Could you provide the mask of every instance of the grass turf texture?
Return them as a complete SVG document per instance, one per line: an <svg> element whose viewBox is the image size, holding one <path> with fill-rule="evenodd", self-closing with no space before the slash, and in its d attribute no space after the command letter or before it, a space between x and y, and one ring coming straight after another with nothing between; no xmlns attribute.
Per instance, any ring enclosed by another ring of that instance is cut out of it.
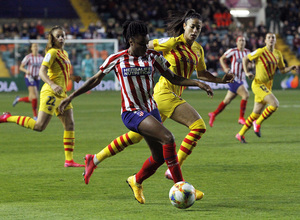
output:
<svg viewBox="0 0 300 220"><path fill-rule="evenodd" d="M184 163L182 168L185 180L191 183L196 188L206 193L203 200L197 202L187 210L176 209L169 203L168 194L173 182L164 178L166 165L162 166L154 175L143 183L146 204L142 205L135 201L133 195L125 180L140 169L145 159L149 157L150 152L144 141L128 148L117 156L109 158L96 169L90 181L89 185L85 185L82 176L83 168L64 168L64 154L62 141L63 129L59 120L54 116L46 130L41 133L22 128L14 124L0 124L0 153L1 157L0 168L0 219L171 219L299 219L300 211L299 136L300 132L299 117L300 99L298 91L274 91L281 105L277 112L262 125L262 137L258 139L251 128L246 135L247 144L240 144L234 137L241 127L238 123L240 97L238 97L216 118L213 129L209 127L207 114L215 109L225 95L225 91L216 91L213 99L208 98L204 92L196 91L186 91L183 96L203 117L207 125L207 132L198 143L192 154ZM93 154L98 152L115 138L127 131L120 118L120 92L93 92L76 98L73 102L76 127L76 145L74 153L74 161L84 163L83 157L89 153ZM32 116L31 105L26 103L19 103L14 109L11 104L17 94L23 97L27 93L0 93L0 101L1 111L9 111L14 115L25 115ZM188 132L187 128L168 119L164 125L174 133L178 149L182 140ZM251 113L253 106L253 94L251 93L246 112L246 117Z"/></svg>

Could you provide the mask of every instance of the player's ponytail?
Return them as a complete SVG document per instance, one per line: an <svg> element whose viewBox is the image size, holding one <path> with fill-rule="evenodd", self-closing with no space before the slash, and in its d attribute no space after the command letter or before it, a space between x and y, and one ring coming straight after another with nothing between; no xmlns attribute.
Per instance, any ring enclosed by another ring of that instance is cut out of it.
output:
<svg viewBox="0 0 300 220"><path fill-rule="evenodd" d="M170 36L176 37L180 35L185 32L184 31L183 24L187 22L187 20L195 18L200 19L198 20L202 21L202 16L193 9L190 9L185 12L170 12L170 15L168 19L168 23L166 29Z"/></svg>

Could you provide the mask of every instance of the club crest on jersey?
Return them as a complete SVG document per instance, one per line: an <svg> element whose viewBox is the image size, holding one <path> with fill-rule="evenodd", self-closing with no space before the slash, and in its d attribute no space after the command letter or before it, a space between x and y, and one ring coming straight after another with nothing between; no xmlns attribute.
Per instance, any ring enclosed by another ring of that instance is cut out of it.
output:
<svg viewBox="0 0 300 220"><path fill-rule="evenodd" d="M142 111L137 111L134 113L141 117L144 116L144 112Z"/></svg>
<svg viewBox="0 0 300 220"><path fill-rule="evenodd" d="M152 71L152 67L150 66L146 66L148 67L130 67L122 68L122 73L124 77L131 76L147 75L151 75Z"/></svg>

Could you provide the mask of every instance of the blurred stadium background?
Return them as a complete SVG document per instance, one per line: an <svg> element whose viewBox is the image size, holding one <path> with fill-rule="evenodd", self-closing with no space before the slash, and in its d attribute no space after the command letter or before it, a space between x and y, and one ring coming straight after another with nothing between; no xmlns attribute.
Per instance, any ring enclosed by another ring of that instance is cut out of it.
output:
<svg viewBox="0 0 300 220"><path fill-rule="evenodd" d="M95 72L108 55L124 48L122 36L122 23L128 19L139 19L147 22L150 30L150 38L168 37L164 29L169 10L184 10L193 8L203 16L203 27L198 42L204 47L207 67L212 72L219 75L224 74L220 66L218 58L229 48L235 47L235 40L237 36L242 35L246 37L247 43L246 47L252 51L264 45L264 37L268 30L277 34L277 47L283 54L285 61L288 65L300 65L300 23L299 0L294 1L286 0L208 0L201 1L191 0L182 1L176 0L153 0L143 1L117 0L54 0L48 1L28 0L24 1L18 0L1 1L0 14L0 92L27 90L23 80L23 73L19 71L20 63L28 51L29 42L40 42L40 53L44 55L44 47L49 29L55 25L60 25L65 28L68 40L65 48L69 54L73 69L72 73L84 77L82 69L82 62L88 52L94 60L94 66ZM292 74L284 75L275 76L274 89L294 89L298 87ZM107 85L101 86L100 90L115 90L114 77L107 78Z"/></svg>

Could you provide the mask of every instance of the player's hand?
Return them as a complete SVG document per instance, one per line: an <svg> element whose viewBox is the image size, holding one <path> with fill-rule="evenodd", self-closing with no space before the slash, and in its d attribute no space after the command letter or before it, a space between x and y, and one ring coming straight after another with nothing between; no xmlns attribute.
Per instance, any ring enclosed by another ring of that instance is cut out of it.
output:
<svg viewBox="0 0 300 220"><path fill-rule="evenodd" d="M51 88L55 94L60 95L64 92L63 91L62 87L61 87L58 85L54 83L50 85Z"/></svg>
<svg viewBox="0 0 300 220"><path fill-rule="evenodd" d="M199 83L199 88L200 88L205 91L207 92L208 96L213 97L213 91L210 86L204 83L200 82Z"/></svg>
<svg viewBox="0 0 300 220"><path fill-rule="evenodd" d="M82 78L79 76L77 76L71 75L71 79L77 83L79 83L80 82Z"/></svg>
<svg viewBox="0 0 300 220"><path fill-rule="evenodd" d="M255 77L256 76L252 73L246 73L246 76L251 80L253 80Z"/></svg>
<svg viewBox="0 0 300 220"><path fill-rule="evenodd" d="M62 115L64 112L65 108L69 105L71 101L70 97L68 97L63 100L61 102L58 108L59 111Z"/></svg>
<svg viewBox="0 0 300 220"><path fill-rule="evenodd" d="M230 71L228 72L223 76L222 81L224 83L232 83L234 80L234 73L233 75Z"/></svg>

